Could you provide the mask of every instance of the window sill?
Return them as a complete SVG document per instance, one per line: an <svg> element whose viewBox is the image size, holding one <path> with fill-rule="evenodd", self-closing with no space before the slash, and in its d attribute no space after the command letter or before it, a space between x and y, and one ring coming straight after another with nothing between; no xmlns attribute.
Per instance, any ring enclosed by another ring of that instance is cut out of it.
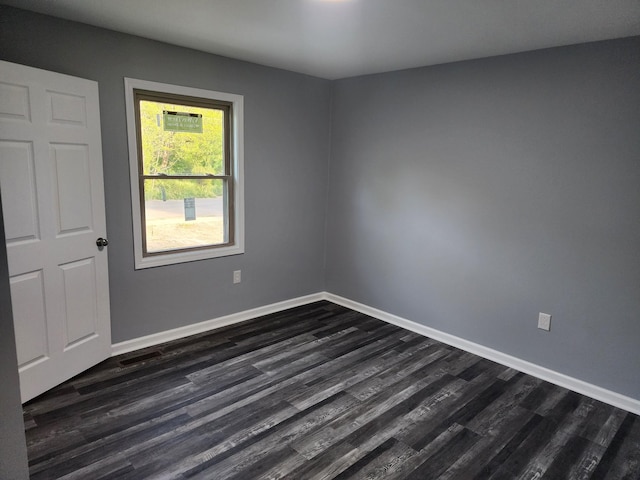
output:
<svg viewBox="0 0 640 480"><path fill-rule="evenodd" d="M135 258L135 270L164 266L175 264L202 260L227 256L242 254L244 253L244 247L240 245L236 245L212 249L192 251L181 251L173 253L164 253L157 255Z"/></svg>

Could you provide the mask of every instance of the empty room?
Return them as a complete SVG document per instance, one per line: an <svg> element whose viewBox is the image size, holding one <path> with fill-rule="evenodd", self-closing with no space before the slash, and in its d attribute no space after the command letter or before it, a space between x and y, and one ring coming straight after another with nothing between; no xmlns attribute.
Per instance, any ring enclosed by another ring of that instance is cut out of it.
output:
<svg viewBox="0 0 640 480"><path fill-rule="evenodd" d="M167 2L154 0L0 0L0 385L0 480L103 479L315 479L592 479L640 479L640 3L636 0L540 0L536 2L487 0L224 0Z"/></svg>

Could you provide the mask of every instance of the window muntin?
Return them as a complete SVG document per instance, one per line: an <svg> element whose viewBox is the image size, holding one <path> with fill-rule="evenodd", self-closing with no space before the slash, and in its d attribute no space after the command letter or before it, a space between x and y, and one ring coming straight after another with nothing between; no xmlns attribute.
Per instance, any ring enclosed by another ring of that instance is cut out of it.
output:
<svg viewBox="0 0 640 480"><path fill-rule="evenodd" d="M233 95L130 79L126 79L128 124L130 151L136 151L135 159L130 155L132 175L132 192L134 219L134 242L136 246L136 268L141 268L234 254L243 253L242 196L242 96Z"/></svg>

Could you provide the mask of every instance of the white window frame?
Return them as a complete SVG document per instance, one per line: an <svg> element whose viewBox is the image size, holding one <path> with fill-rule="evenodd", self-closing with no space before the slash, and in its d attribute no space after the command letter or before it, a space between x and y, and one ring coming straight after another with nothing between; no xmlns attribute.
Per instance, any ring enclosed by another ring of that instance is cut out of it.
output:
<svg viewBox="0 0 640 480"><path fill-rule="evenodd" d="M244 225L243 152L243 96L234 94L168 84L124 77L130 173L131 197L133 224L135 270L233 255L244 253ZM234 244L204 249L169 252L147 256L143 256L143 240L141 207L139 185L139 168L135 110L134 105L134 89L202 98L232 103L232 150L234 209Z"/></svg>

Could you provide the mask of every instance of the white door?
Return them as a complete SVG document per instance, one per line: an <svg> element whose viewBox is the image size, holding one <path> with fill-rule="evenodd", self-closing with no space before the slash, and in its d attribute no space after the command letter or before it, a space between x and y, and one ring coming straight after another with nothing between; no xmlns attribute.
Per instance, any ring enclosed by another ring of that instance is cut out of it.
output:
<svg viewBox="0 0 640 480"><path fill-rule="evenodd" d="M106 236L98 92L96 82L6 62L0 60L0 178L19 369L22 401L25 402L110 356L111 349L107 257L106 248L97 248L96 239Z"/></svg>

